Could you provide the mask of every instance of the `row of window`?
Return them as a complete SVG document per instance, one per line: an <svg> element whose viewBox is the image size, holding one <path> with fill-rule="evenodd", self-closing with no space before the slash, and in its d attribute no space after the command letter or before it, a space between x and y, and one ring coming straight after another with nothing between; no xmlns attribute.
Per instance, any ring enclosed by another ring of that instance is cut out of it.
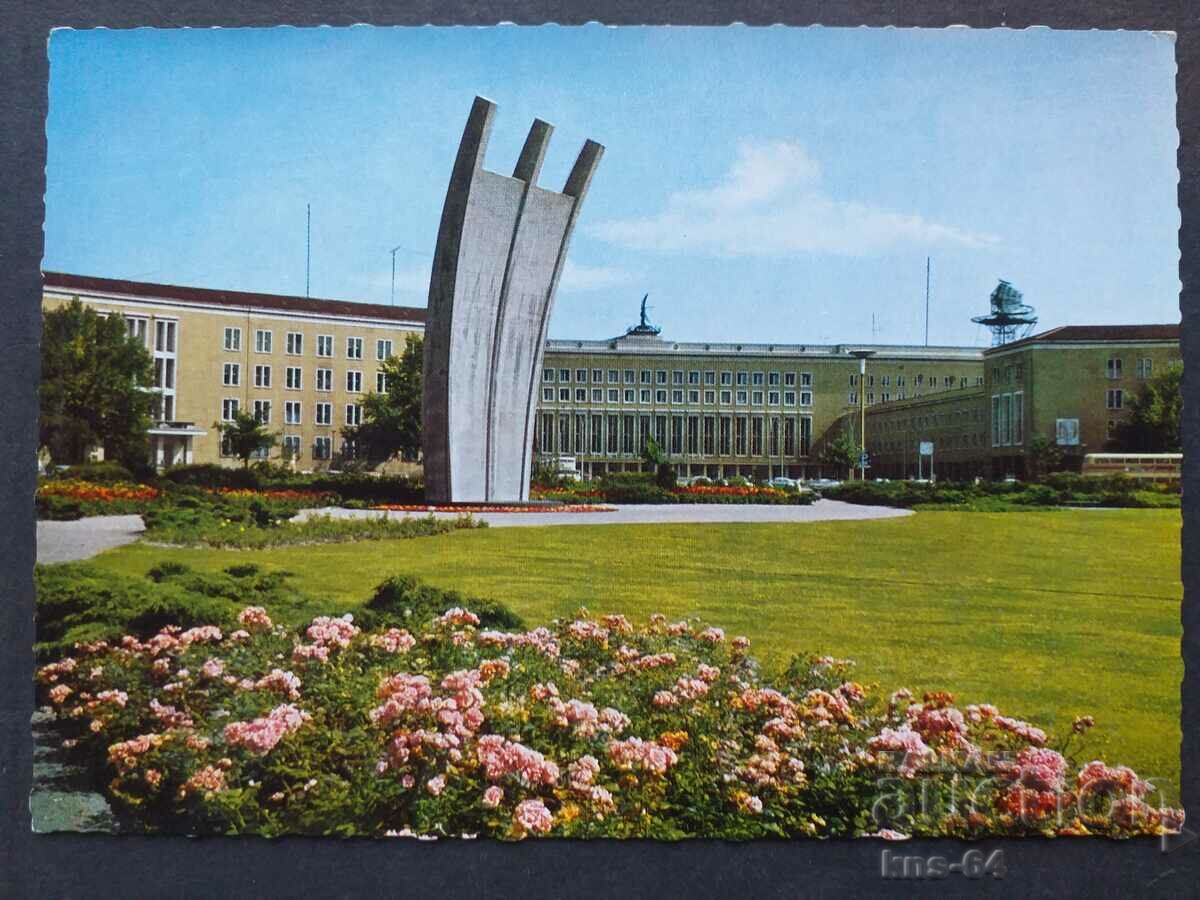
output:
<svg viewBox="0 0 1200 900"><path fill-rule="evenodd" d="M1153 359L1146 357L1138 357L1136 361L1136 377L1141 380L1151 379L1153 372ZM1106 363L1106 375L1108 379L1115 380L1123 377L1123 360L1119 358L1109 358Z"/></svg>
<svg viewBox="0 0 1200 900"><path fill-rule="evenodd" d="M991 396L991 433L993 447L1019 445L1023 444L1024 439L1023 432L1023 391L996 395Z"/></svg>
<svg viewBox="0 0 1200 900"><path fill-rule="evenodd" d="M939 452L950 450L984 446L987 436L985 432L970 431L941 435L937 437L935 450ZM880 452L913 454L917 448L916 443L907 437L900 439L886 439L876 446Z"/></svg>
<svg viewBox="0 0 1200 900"><path fill-rule="evenodd" d="M812 387L812 374L807 372L747 372L685 370L641 370L593 369L545 368L543 372L543 382L564 384L571 383L573 374L575 383L588 383L589 371L591 376L591 383L659 385L668 385L668 373L671 385L709 386L732 386L797 386L797 376L801 387Z"/></svg>
<svg viewBox="0 0 1200 900"><path fill-rule="evenodd" d="M270 424L272 418L273 400L254 399L250 411L261 424ZM303 425L302 412L303 404L299 401L284 401L284 423L290 425ZM333 404L328 402L317 402L314 406L314 424L318 426L332 426ZM233 421L241 409L241 401L236 398L223 398L222 403L221 419L227 422ZM361 404L349 403L344 406L344 424L348 426L356 426L361 424L362 416Z"/></svg>
<svg viewBox="0 0 1200 900"><path fill-rule="evenodd" d="M285 458L299 459L303 456L301 436L285 434L282 438L281 447ZM312 458L316 460L329 460L332 456L333 440L331 436L316 436L312 448ZM220 450L221 456L233 456L234 452L230 438L226 437L222 439ZM268 449L262 448L251 455L257 459L266 459L268 455Z"/></svg>
<svg viewBox="0 0 1200 900"><path fill-rule="evenodd" d="M679 455L805 457L811 450L812 417L622 415L586 413L563 414L541 413L535 433L535 452L546 453L609 455L631 455L641 452L651 438L671 453Z"/></svg>
<svg viewBox="0 0 1200 900"><path fill-rule="evenodd" d="M699 404L703 395L703 404L710 405L719 405L743 405L796 406L799 398L799 406L812 406L812 392L790 390L748 391L681 389L643 389L591 388L590 403L661 404ZM587 388L571 388L559 387L557 391L557 402L589 403L589 397ZM556 388L543 386L542 397L543 402L556 402Z"/></svg>
<svg viewBox="0 0 1200 900"><path fill-rule="evenodd" d="M174 354L176 350L177 338L177 322L173 320L167 320L159 319L155 320L154 339L152 346L148 341L148 319L145 317L124 315L128 335L137 340L153 352ZM108 315L102 312L102 316Z"/></svg>
<svg viewBox="0 0 1200 900"><path fill-rule="evenodd" d="M273 352L273 331L269 329L256 329L254 333L254 352L268 354ZM285 353L289 355L304 355L305 335L301 332L289 332L285 332ZM242 348L242 328L234 326L225 328L223 346L226 351L237 352ZM316 356L329 358L334 356L334 335L321 334L316 336ZM345 351L345 359L363 359L364 338L351 336L346 338ZM376 360L384 361L393 355L393 341L389 339L376 339Z"/></svg>
<svg viewBox="0 0 1200 900"><path fill-rule="evenodd" d="M947 375L942 377L942 388L953 388L957 382L959 388L966 388L972 382L972 376L957 376ZM913 377L913 387L919 387L927 385L930 389L937 387L938 379L936 375L930 374L927 379L924 373L916 373ZM879 384L885 388L892 384L892 376L888 374L879 375ZM895 377L895 386L900 387L906 386L906 376L898 373ZM849 386L854 389L859 383L859 374L850 374L849 379ZM876 375L867 373L866 378L867 387L873 387L876 383ZM982 386L985 380L981 374L973 378L975 386Z"/></svg>
<svg viewBox="0 0 1200 900"><path fill-rule="evenodd" d="M263 389L272 388L272 365L258 364L253 367L253 387ZM241 386L241 363L223 363L222 384L229 387ZM285 387L290 390L303 390L303 371L301 367L289 366L285 368ZM320 391L333 391L333 369L319 368L315 370L315 390ZM361 393L363 389L363 373L359 370L347 370L345 381L345 391L355 393ZM375 391L379 393L385 392L387 388L386 373L381 371L376 373Z"/></svg>

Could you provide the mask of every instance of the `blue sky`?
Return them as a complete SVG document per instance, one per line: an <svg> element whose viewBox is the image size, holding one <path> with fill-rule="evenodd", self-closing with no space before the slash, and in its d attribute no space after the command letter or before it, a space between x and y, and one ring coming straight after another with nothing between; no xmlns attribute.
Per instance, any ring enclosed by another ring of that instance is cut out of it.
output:
<svg viewBox="0 0 1200 900"><path fill-rule="evenodd" d="M229 289L304 294L306 202L312 204L312 295L389 303L392 247L397 246L396 303L423 306L444 191L463 124L476 93L499 104L486 166L509 174L534 116L556 125L540 184L559 190L584 138L607 146L580 218L551 322L552 338L608 338L634 323L641 294L650 293L651 317L674 340L923 341L926 255L933 259L930 343L987 344L987 335L968 318L983 312L998 277L1012 281L1038 310L1042 325L1179 321L1174 41L1147 33L952 30L588 28L386 28L55 32L51 38L44 268L77 273Z"/></svg>

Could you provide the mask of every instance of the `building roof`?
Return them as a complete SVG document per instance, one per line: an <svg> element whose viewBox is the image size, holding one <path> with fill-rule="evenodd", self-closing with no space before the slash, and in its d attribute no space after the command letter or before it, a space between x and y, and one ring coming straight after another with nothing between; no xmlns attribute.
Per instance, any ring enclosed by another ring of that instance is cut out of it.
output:
<svg viewBox="0 0 1200 900"><path fill-rule="evenodd" d="M361 302L190 287L43 271L44 286L51 289L80 291L168 300L185 303L285 311L293 313L375 318L407 322L425 323L426 309L422 307L394 306Z"/></svg>
<svg viewBox="0 0 1200 900"><path fill-rule="evenodd" d="M974 347L865 344L858 343L826 344L701 342L678 342L655 336L627 334L605 340L583 340L551 339L546 341L546 353L563 353L611 355L630 354L645 356L685 356L689 355L734 356L818 357L852 359L852 350L872 350L876 357L891 360L913 360L982 361L983 349Z"/></svg>
<svg viewBox="0 0 1200 900"><path fill-rule="evenodd" d="M1179 341L1181 327L1177 324L1139 324L1135 325L1074 325L1062 326L986 350L984 355L1003 352L1037 343L1063 344L1108 342L1115 343L1125 343L1159 341Z"/></svg>

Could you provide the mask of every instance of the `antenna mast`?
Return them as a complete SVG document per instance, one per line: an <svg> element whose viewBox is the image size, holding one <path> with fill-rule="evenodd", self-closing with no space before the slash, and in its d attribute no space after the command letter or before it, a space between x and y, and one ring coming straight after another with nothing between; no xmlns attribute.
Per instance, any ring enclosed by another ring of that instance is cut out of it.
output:
<svg viewBox="0 0 1200 900"><path fill-rule="evenodd" d="M306 204L306 287L305 296L310 297L310 275L311 253L311 204Z"/></svg>
<svg viewBox="0 0 1200 900"><path fill-rule="evenodd" d="M929 316L930 294L930 257L927 256L925 317L925 335L924 344L927 348L929 344Z"/></svg>

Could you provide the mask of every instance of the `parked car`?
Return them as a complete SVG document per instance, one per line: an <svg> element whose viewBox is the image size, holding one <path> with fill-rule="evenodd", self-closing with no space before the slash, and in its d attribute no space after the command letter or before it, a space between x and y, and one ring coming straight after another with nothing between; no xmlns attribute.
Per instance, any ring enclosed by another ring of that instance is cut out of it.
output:
<svg viewBox="0 0 1200 900"><path fill-rule="evenodd" d="M777 488L790 489L798 489L800 485L797 480L784 476L776 476L768 482L769 486Z"/></svg>
<svg viewBox="0 0 1200 900"><path fill-rule="evenodd" d="M811 489L816 490L835 488L841 486L842 482L838 480L826 478L813 479L807 482L807 486Z"/></svg>

